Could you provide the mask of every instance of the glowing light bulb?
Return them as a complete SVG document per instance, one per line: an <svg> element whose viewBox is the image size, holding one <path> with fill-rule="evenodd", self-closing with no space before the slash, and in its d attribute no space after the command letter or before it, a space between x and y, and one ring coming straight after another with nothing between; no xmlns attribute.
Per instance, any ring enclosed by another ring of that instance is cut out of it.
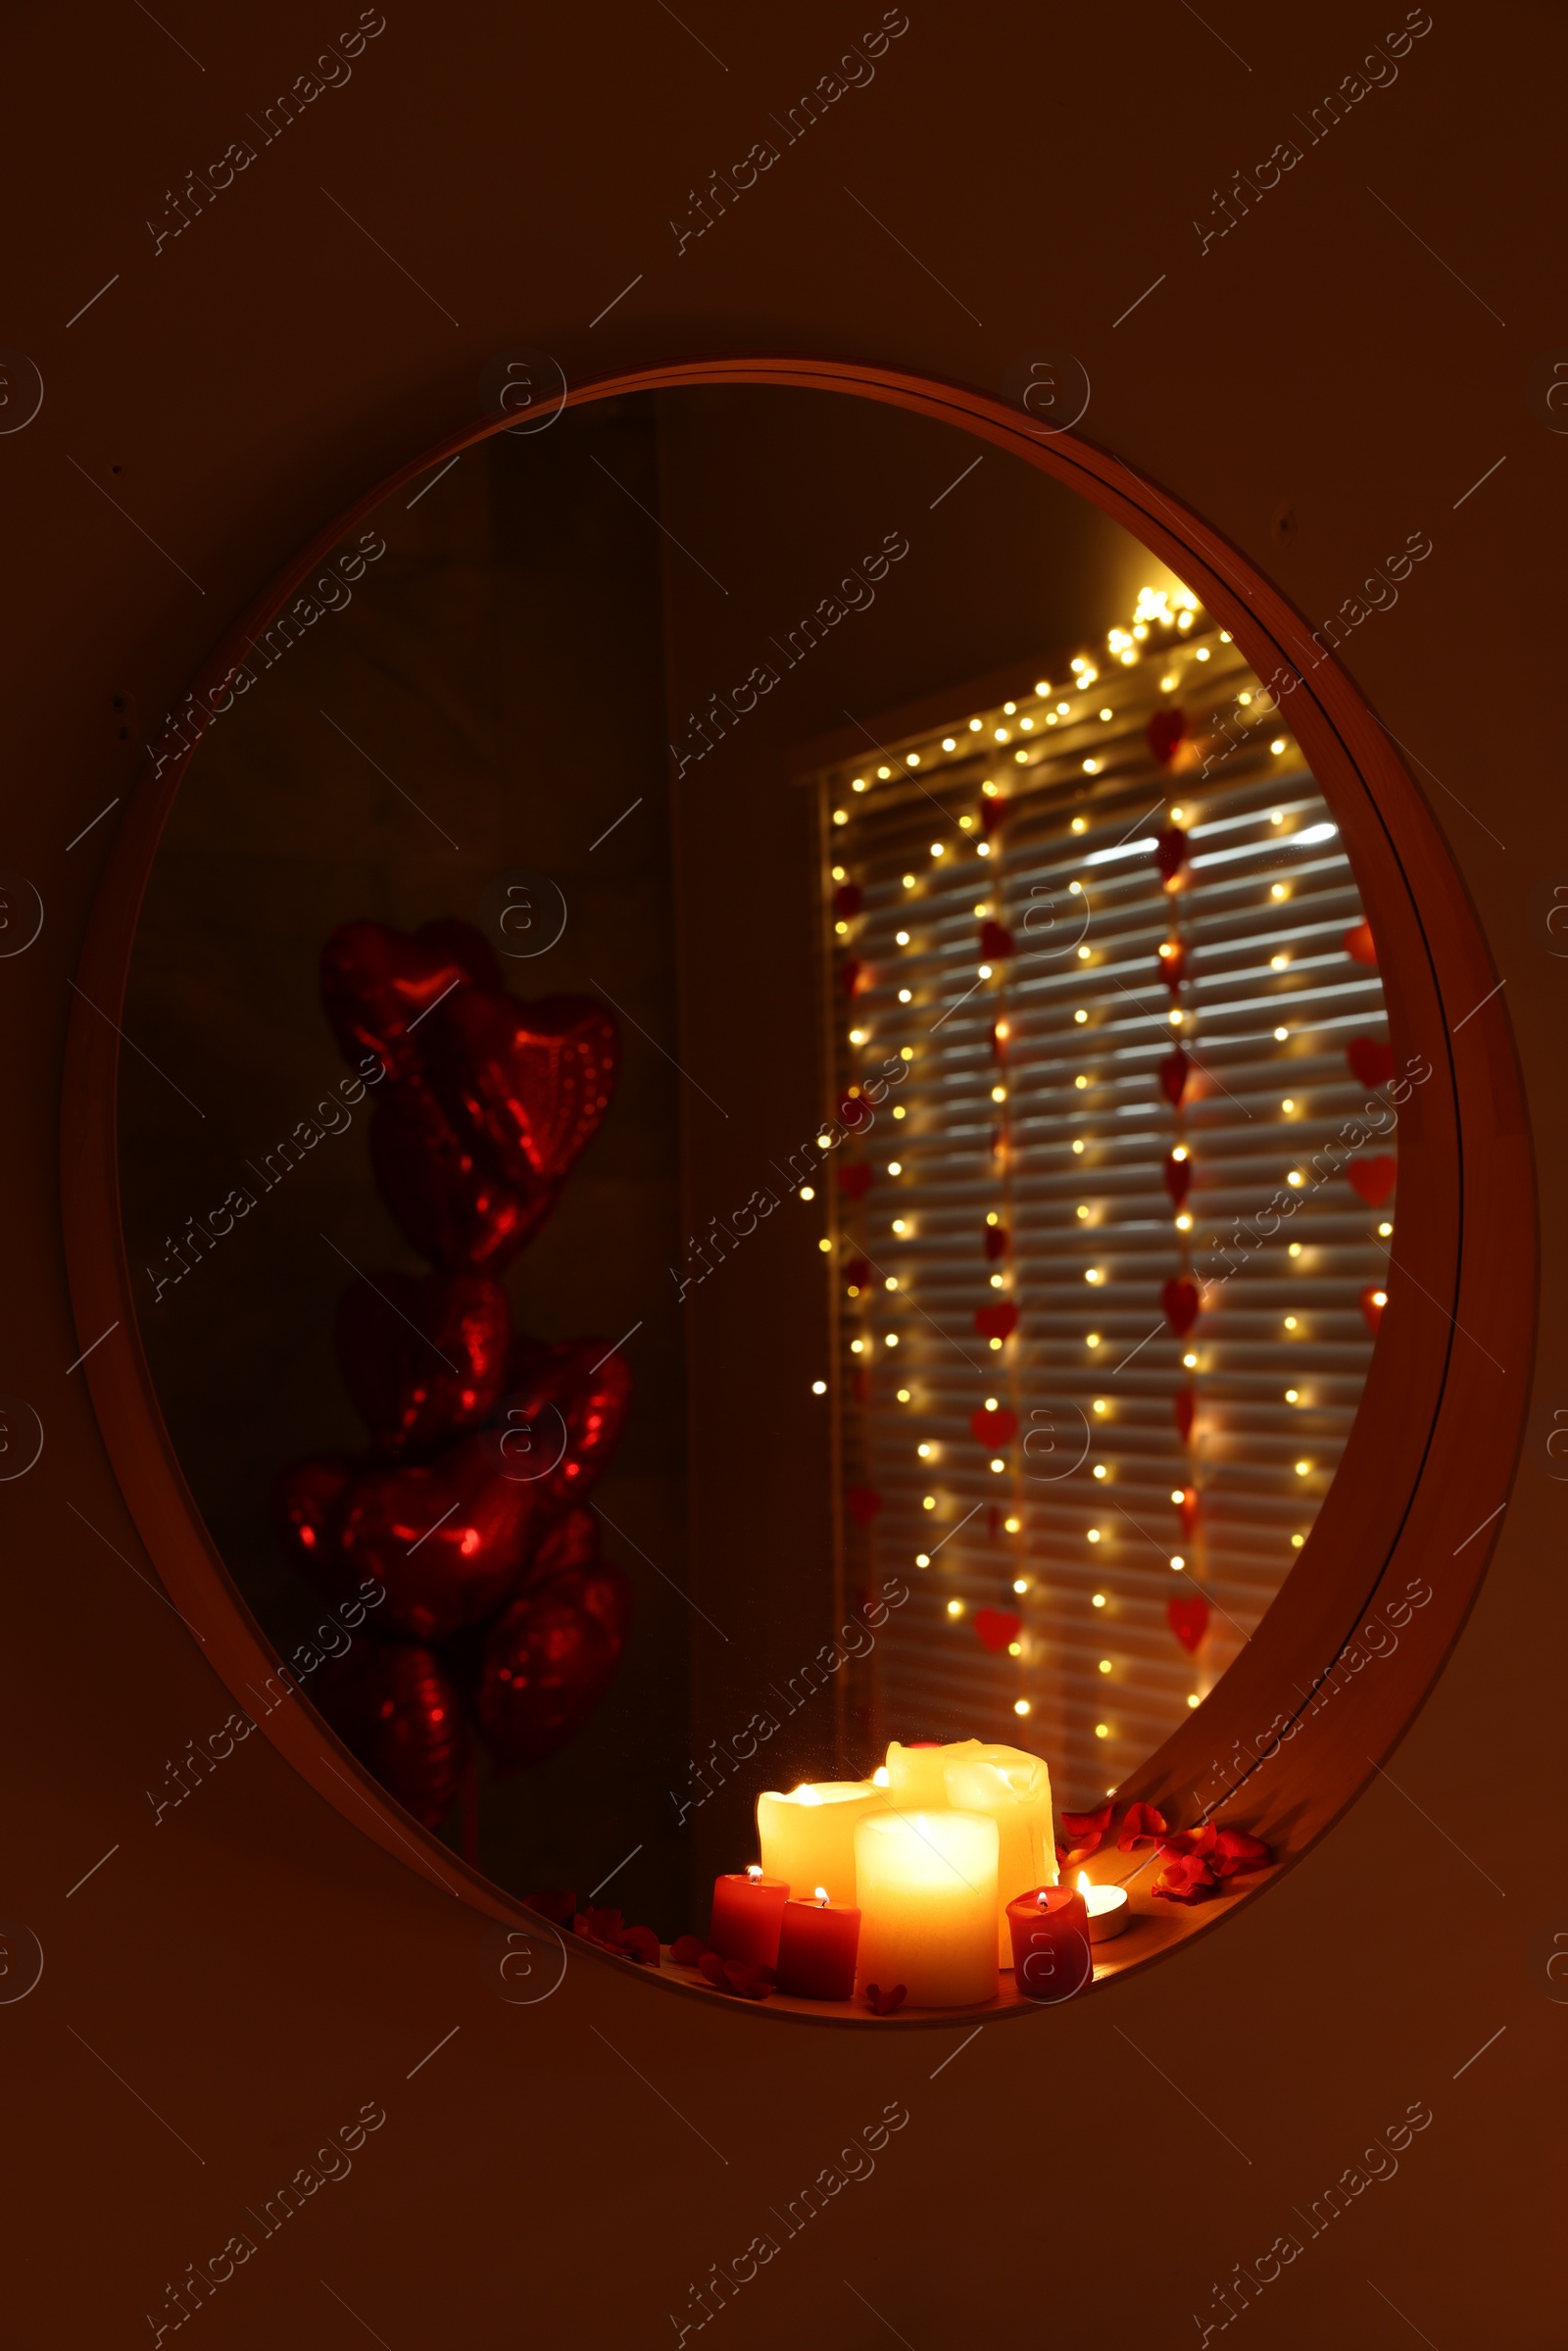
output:
<svg viewBox="0 0 1568 2351"><path fill-rule="evenodd" d="M816 1396L821 1396L827 1394L827 1384L820 1380L811 1383L811 1393Z"/></svg>

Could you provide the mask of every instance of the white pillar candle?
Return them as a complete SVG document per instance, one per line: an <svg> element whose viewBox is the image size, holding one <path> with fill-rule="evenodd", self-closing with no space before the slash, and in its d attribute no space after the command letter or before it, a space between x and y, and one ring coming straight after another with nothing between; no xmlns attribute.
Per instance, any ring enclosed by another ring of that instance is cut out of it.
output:
<svg viewBox="0 0 1568 2351"><path fill-rule="evenodd" d="M858 1991L874 1983L885 1992L902 1983L911 2007L956 2007L994 1998L997 1990L996 1931L999 1838L996 1819L950 1809L874 1812L859 1820L855 1838L858 1905L862 1915L857 1977Z"/></svg>
<svg viewBox="0 0 1568 2351"><path fill-rule="evenodd" d="M820 1886L826 1887L830 1903L854 1906L858 1900L854 1836L858 1822L871 1812L887 1808L890 1792L868 1782L804 1784L788 1793L767 1791L758 1798L757 1819L763 1873L786 1881L795 1898L809 1899Z"/></svg>
<svg viewBox="0 0 1568 2351"><path fill-rule="evenodd" d="M906 1746L895 1740L887 1747L886 1766L889 1788L895 1803L906 1808L946 1809L956 1801L947 1791L946 1767L948 1760L956 1755L978 1751L980 1741L971 1739L943 1745Z"/></svg>
<svg viewBox="0 0 1568 2351"><path fill-rule="evenodd" d="M1006 1903L1027 1892L1058 1883L1049 1771L1043 1759L1010 1746L973 1742L942 1749L947 1804L996 1819L1000 1837L998 1934L999 1965L1012 1967L1012 1944Z"/></svg>

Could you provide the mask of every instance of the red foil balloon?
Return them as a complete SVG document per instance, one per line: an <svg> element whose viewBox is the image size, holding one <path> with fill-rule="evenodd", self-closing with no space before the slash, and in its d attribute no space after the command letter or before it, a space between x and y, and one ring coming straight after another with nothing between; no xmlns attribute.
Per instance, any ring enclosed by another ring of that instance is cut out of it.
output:
<svg viewBox="0 0 1568 2351"><path fill-rule="evenodd" d="M468 1267L498 1272L508 1265L555 1206L555 1188L537 1189L525 1200L506 1181L486 1148L463 1137L433 1095L421 1084L412 1084L381 1094L370 1122L369 1141L372 1169L386 1204L414 1248L439 1267L453 1272Z"/></svg>
<svg viewBox="0 0 1568 2351"><path fill-rule="evenodd" d="M498 1401L505 1384L511 1335L507 1298L497 1282L479 1271L416 1278L396 1271L378 1271L354 1283L339 1298L335 1330L338 1357L350 1395L382 1453L416 1456L480 1422Z"/></svg>
<svg viewBox="0 0 1568 2351"><path fill-rule="evenodd" d="M458 988L433 1014L428 1080L461 1133L487 1144L501 1174L525 1200L559 1184L603 1120L616 1079L618 1035L610 1014L594 999L559 997L524 1004L505 994Z"/></svg>
<svg viewBox="0 0 1568 2351"><path fill-rule="evenodd" d="M486 1639L477 1695L478 1720L485 1744L503 1767L516 1768L543 1760L572 1737L604 1696L621 1654L630 1601L629 1590L618 1568L597 1557L597 1524L588 1512L576 1509L551 1532L524 1586Z"/></svg>
<svg viewBox="0 0 1568 2351"><path fill-rule="evenodd" d="M513 1480L493 1464L481 1434L462 1439L435 1462L424 1466L367 1467L347 1475L329 1507L318 1508L316 1495L339 1465L308 1462L285 1474L277 1493L278 1515L301 1566L329 1604L349 1597L367 1576L381 1582L387 1593L381 1625L417 1641L438 1641L487 1616L508 1595L522 1568L529 1537L545 1503L539 1485Z"/></svg>
<svg viewBox="0 0 1568 2351"><path fill-rule="evenodd" d="M345 1057L357 1065L370 1053L379 1055L392 1079L406 1082L419 1074L424 1046L414 1041L410 1029L461 985L496 992L501 986L500 965L481 933L465 923L444 918L410 936L375 921L356 921L333 932L321 955L321 993L328 1017Z"/></svg>
<svg viewBox="0 0 1568 2351"><path fill-rule="evenodd" d="M423 1646L364 1643L322 1672L312 1692L328 1722L394 1798L428 1830L440 1827L458 1793L469 1749L468 1734L455 1688L436 1657Z"/></svg>

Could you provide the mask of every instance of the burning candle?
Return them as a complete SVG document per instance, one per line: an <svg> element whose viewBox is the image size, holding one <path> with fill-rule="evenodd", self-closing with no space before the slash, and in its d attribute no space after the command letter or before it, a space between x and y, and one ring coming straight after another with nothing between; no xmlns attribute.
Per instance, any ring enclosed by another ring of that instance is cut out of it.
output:
<svg viewBox="0 0 1568 2351"><path fill-rule="evenodd" d="M810 1998L847 2001L853 1998L861 1918L860 1909L851 1904L831 1903L825 1886L816 1886L814 1900L792 1899L784 1903L778 1948L778 1987L781 1992Z"/></svg>
<svg viewBox="0 0 1568 2351"><path fill-rule="evenodd" d="M1007 1907L1011 1899L1057 1881L1050 1771L1041 1758L1009 1746L972 1741L943 1749L948 1804L997 1819L1000 1840L998 1925L999 1964L1006 1969L1014 1964Z"/></svg>
<svg viewBox="0 0 1568 2351"><path fill-rule="evenodd" d="M1094 1945L1114 1937L1124 1931L1131 1917L1127 1888L1121 1886L1092 1884L1086 1872L1079 1871L1075 1887L1086 1903L1090 1940Z"/></svg>
<svg viewBox="0 0 1568 2351"><path fill-rule="evenodd" d="M1081 1892L1059 1886L1042 1886L1011 1901L1007 1906L1017 1987L1028 1998L1048 2003L1066 1999L1092 1980L1093 1964L1088 1909Z"/></svg>
<svg viewBox="0 0 1568 2351"><path fill-rule="evenodd" d="M843 1906L856 1903L855 1831L867 1812L887 1808L889 1792L867 1782L804 1784L788 1793L767 1791L758 1798L757 1821L763 1869L769 1877L783 1880L795 1895L806 1896L816 1885L826 1886L829 1902Z"/></svg>
<svg viewBox="0 0 1568 2351"><path fill-rule="evenodd" d="M993 1998L997 1992L996 1917L999 1836L995 1820L954 1809L873 1812L860 1820L856 1830L856 1859L861 1925L857 1983L888 1988L903 1983L911 2007L955 2007Z"/></svg>
<svg viewBox="0 0 1568 2351"><path fill-rule="evenodd" d="M715 1881L709 1938L710 1945L723 1958L770 1970L776 1968L783 1908L790 1890L786 1882L764 1876L760 1865L751 1865L744 1873L719 1876Z"/></svg>

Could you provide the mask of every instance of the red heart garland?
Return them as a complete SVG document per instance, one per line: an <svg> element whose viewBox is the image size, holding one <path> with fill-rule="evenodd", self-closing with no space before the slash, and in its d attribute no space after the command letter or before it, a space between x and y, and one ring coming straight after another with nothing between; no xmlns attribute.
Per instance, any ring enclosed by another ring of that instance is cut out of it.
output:
<svg viewBox="0 0 1568 2351"><path fill-rule="evenodd" d="M837 1169L837 1182L841 1195L855 1202L863 1200L873 1181L874 1170L868 1161L842 1162Z"/></svg>
<svg viewBox="0 0 1568 2351"><path fill-rule="evenodd" d="M1178 1641L1188 1653L1195 1653L1206 1634L1210 1620L1209 1602L1200 1594L1174 1596L1166 1604L1167 1623Z"/></svg>
<svg viewBox="0 0 1568 2351"><path fill-rule="evenodd" d="M1161 1091L1173 1107L1179 1106L1183 1100L1192 1070L1193 1064L1184 1050L1180 1047L1158 1063L1158 1074Z"/></svg>
<svg viewBox="0 0 1568 2351"><path fill-rule="evenodd" d="M344 1741L399 1803L428 1830L439 1828L458 1794L470 1746L457 1691L438 1659L424 1646L365 1643L323 1668L313 1690L326 1718Z"/></svg>
<svg viewBox="0 0 1568 2351"><path fill-rule="evenodd" d="M1188 957L1188 950L1184 942L1170 940L1161 944L1157 951L1163 979L1173 996L1177 992L1184 978Z"/></svg>
<svg viewBox="0 0 1568 2351"><path fill-rule="evenodd" d="M1018 1637L1023 1619L1015 1613L986 1607L976 1611L972 1619L973 1628L983 1646L994 1654L1004 1652Z"/></svg>
<svg viewBox="0 0 1568 2351"><path fill-rule="evenodd" d="M993 1449L1009 1442L1016 1433L1018 1423L1014 1412L1004 1407L990 1409L982 1407L976 1409L970 1418L971 1433L979 1444Z"/></svg>
<svg viewBox="0 0 1568 2351"><path fill-rule="evenodd" d="M982 957L989 960L1002 960L1012 956L1015 951L1015 944L1012 932L1004 925L994 919L986 919L982 926L980 949Z"/></svg>
<svg viewBox="0 0 1568 2351"><path fill-rule="evenodd" d="M863 899L860 887L855 883L845 883L836 889L833 896L833 911L836 918L848 921L857 917L862 910Z"/></svg>
<svg viewBox="0 0 1568 2351"><path fill-rule="evenodd" d="M1192 1388L1185 1388L1176 1392L1173 1397L1173 1420L1183 1443L1189 1442L1194 1421L1196 1405L1196 1396Z"/></svg>
<svg viewBox="0 0 1568 2351"><path fill-rule="evenodd" d="M498 1400L507 1369L510 1325L506 1295L489 1275L473 1272L416 1278L396 1271L379 1271L353 1283L338 1301L335 1330L338 1358L350 1396L383 1453L415 1455L479 1422Z"/></svg>
<svg viewBox="0 0 1568 2351"><path fill-rule="evenodd" d="M1190 854L1189 836L1182 828L1173 825L1162 831L1156 838L1154 854L1156 865L1167 887L1175 880Z"/></svg>
<svg viewBox="0 0 1568 2351"><path fill-rule="evenodd" d="M1168 765L1177 748L1187 735L1188 723L1185 712L1179 707L1167 705L1154 711L1146 724L1146 740L1152 756L1163 765Z"/></svg>
<svg viewBox="0 0 1568 2351"><path fill-rule="evenodd" d="M975 1311L974 1325L978 1335L988 1339L994 1338L1005 1340L1017 1325L1018 1309L1010 1301L984 1305Z"/></svg>
<svg viewBox="0 0 1568 2351"><path fill-rule="evenodd" d="M994 1261L1005 1256L1009 1248L1009 1234L1000 1223L983 1227L983 1243L984 1254L988 1261Z"/></svg>
<svg viewBox="0 0 1568 2351"><path fill-rule="evenodd" d="M1345 951L1351 958L1369 966L1376 967L1378 959L1373 935L1369 924L1364 918L1361 923L1347 931L1342 942Z"/></svg>
<svg viewBox="0 0 1568 2351"><path fill-rule="evenodd" d="M490 1631L485 1642L476 1700L479 1731L502 1768L514 1769L545 1759L572 1737L603 1697L620 1657L630 1603L630 1591L618 1567L596 1556L597 1524L586 1511L574 1511L549 1536L517 1595Z"/></svg>
<svg viewBox="0 0 1568 2351"><path fill-rule="evenodd" d="M1201 1513L1201 1498L1197 1489L1188 1484L1180 1490L1177 1504L1183 1537L1189 1543L1196 1533Z"/></svg>
<svg viewBox="0 0 1568 2351"><path fill-rule="evenodd" d="M859 992L862 975L862 964L858 957L846 956L840 968L840 985L845 996L852 999Z"/></svg>
<svg viewBox="0 0 1568 2351"><path fill-rule="evenodd" d="M1196 1321L1201 1302L1201 1294L1198 1282L1191 1276L1185 1275L1167 1280L1160 1290L1161 1309L1170 1328L1178 1339L1186 1337Z"/></svg>
<svg viewBox="0 0 1568 2351"><path fill-rule="evenodd" d="M1396 1188L1397 1158L1391 1154L1383 1154L1369 1159L1353 1159L1347 1164L1346 1173L1354 1190L1367 1205L1374 1208L1382 1207Z"/></svg>
<svg viewBox="0 0 1568 2351"><path fill-rule="evenodd" d="M1358 1295L1358 1301L1365 1320L1374 1337L1377 1335L1386 1303L1386 1293L1376 1285L1369 1284L1362 1288Z"/></svg>
<svg viewBox="0 0 1568 2351"><path fill-rule="evenodd" d="M1180 1209L1187 1199L1192 1180L1192 1162L1190 1156L1178 1158L1173 1151L1164 1162L1163 1175L1165 1187L1174 1206Z"/></svg>
<svg viewBox="0 0 1568 2351"><path fill-rule="evenodd" d="M1351 1072L1364 1087L1375 1089L1385 1084L1393 1074L1395 1065L1393 1049L1386 1041L1364 1038L1352 1041L1347 1048L1347 1059Z"/></svg>
<svg viewBox="0 0 1568 2351"><path fill-rule="evenodd" d="M879 1514L883 1506L882 1495L871 1487L858 1486L848 1490L845 1496L846 1504L852 1517L858 1525L868 1526Z"/></svg>

